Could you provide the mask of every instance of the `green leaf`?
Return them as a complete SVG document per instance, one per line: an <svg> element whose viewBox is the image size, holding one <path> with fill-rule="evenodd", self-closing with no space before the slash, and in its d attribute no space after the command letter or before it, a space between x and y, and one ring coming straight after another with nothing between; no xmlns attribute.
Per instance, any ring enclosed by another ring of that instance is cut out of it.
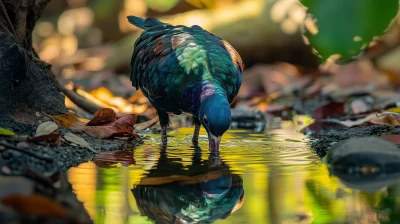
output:
<svg viewBox="0 0 400 224"><path fill-rule="evenodd" d="M301 0L301 3L308 8L308 12L315 18L319 31L314 35L310 33L305 33L315 51L316 50L323 61L332 55L339 54L342 60L348 60L359 54L372 40L376 36L382 35L398 12L399 0Z"/></svg>
<svg viewBox="0 0 400 224"><path fill-rule="evenodd" d="M14 136L15 134L13 131L3 128L0 127L0 136Z"/></svg>
<svg viewBox="0 0 400 224"><path fill-rule="evenodd" d="M163 12L167 11L174 7L178 2L179 4L179 0L147 0L148 7L156 11Z"/></svg>

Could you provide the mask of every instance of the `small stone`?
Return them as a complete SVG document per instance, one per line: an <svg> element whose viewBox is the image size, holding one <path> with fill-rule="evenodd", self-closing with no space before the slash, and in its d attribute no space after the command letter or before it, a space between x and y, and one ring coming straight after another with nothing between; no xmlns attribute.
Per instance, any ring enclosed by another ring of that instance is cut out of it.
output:
<svg viewBox="0 0 400 224"><path fill-rule="evenodd" d="M5 159L10 158L11 155L12 154L7 151L6 151L2 153L2 157Z"/></svg>
<svg viewBox="0 0 400 224"><path fill-rule="evenodd" d="M1 172L4 174L10 175L12 173L10 168L6 166L2 166L4 167L1 167Z"/></svg>
<svg viewBox="0 0 400 224"><path fill-rule="evenodd" d="M15 146L18 148L22 149L29 148L30 147L29 143L24 141L25 142L20 142Z"/></svg>

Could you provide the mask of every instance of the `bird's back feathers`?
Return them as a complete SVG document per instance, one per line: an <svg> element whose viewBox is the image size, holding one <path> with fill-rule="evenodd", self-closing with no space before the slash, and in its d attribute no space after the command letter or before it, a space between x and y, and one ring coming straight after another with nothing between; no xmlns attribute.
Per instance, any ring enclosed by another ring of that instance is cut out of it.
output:
<svg viewBox="0 0 400 224"><path fill-rule="evenodd" d="M155 107L164 111L176 113L180 111L190 112L188 108L192 106L196 102L188 102L196 97L199 97L198 93L206 89L226 95L229 101L233 101L239 90L241 82L241 75L243 68L242 61L239 55L232 46L222 39L204 30L200 27L195 25L191 27L181 26L175 26L163 23L158 20L153 18L143 19L131 16L128 18L131 23L145 30L137 40L135 46L131 61L132 68L131 79L133 86L141 89Z"/></svg>

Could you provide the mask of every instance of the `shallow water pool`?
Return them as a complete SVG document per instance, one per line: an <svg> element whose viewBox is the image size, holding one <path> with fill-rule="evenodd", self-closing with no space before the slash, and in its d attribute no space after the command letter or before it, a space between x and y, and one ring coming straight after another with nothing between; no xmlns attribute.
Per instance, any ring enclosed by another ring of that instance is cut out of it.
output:
<svg viewBox="0 0 400 224"><path fill-rule="evenodd" d="M182 128L169 133L169 145L166 153L160 152L159 135L148 135L144 145L138 147L132 152L109 153L100 157L93 162L89 162L69 170L69 179L78 198L82 202L95 223L210 223L335 223L395 223L399 221L400 211L399 202L400 189L397 184L369 193L346 187L337 177L330 176L327 168L310 150L304 135L297 133L292 126L259 134L242 131L230 131L225 134L220 148L221 152L219 156L209 154L207 148L208 144L204 131L200 135L201 149L196 149L191 146L192 128ZM353 187L357 188L357 183L352 183Z"/></svg>

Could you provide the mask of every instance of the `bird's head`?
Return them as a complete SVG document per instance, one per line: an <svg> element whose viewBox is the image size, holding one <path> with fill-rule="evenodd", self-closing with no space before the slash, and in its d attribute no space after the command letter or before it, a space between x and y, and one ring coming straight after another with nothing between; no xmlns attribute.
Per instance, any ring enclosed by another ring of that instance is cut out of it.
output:
<svg viewBox="0 0 400 224"><path fill-rule="evenodd" d="M219 95L213 95L205 98L201 103L198 120L199 119L203 126L207 130L209 141L210 151L215 152L219 151L219 144L222 136L228 129L231 123L231 113L230 106L225 96Z"/></svg>

